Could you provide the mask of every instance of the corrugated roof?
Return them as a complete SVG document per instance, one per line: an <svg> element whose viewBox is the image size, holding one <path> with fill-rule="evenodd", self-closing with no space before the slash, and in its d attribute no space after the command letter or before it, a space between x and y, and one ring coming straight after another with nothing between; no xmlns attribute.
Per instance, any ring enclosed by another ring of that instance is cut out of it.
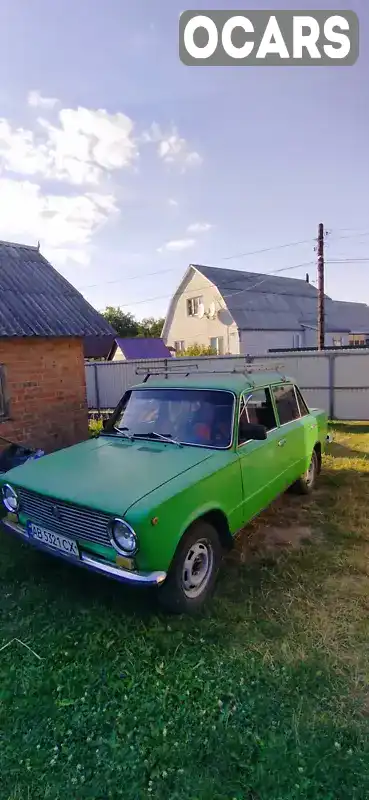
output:
<svg viewBox="0 0 369 800"><path fill-rule="evenodd" d="M172 358L171 353L165 344L162 339L150 338L143 338L139 337L135 338L118 338L115 339L115 345L121 349L126 359L149 359ZM116 346L111 353L115 350Z"/></svg>
<svg viewBox="0 0 369 800"><path fill-rule="evenodd" d="M0 242L0 337L19 337L38 336L42 337L87 336L115 336L115 332L106 321L64 277L60 275L36 248L24 245Z"/></svg>
<svg viewBox="0 0 369 800"><path fill-rule="evenodd" d="M342 301L335 301L334 304L336 312L345 325L347 325L352 333L369 333L369 308L367 304Z"/></svg>
<svg viewBox="0 0 369 800"><path fill-rule="evenodd" d="M85 358L106 359L108 356L114 343L114 338L110 335L106 336L88 336L84 338L84 354Z"/></svg>
<svg viewBox="0 0 369 800"><path fill-rule="evenodd" d="M317 327L317 289L305 280L293 278L197 265L191 265L216 286L223 298L232 317L240 330L299 330L306 326ZM334 301L326 296L325 300L326 332L369 332L369 305Z"/></svg>

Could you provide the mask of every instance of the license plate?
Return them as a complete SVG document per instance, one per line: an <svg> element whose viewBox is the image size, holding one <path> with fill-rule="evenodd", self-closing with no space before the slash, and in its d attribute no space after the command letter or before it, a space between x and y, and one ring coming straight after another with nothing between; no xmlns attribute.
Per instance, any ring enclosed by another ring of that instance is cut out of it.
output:
<svg viewBox="0 0 369 800"><path fill-rule="evenodd" d="M77 557L79 557L79 552L77 544L75 541L63 535L49 531L31 522L27 522L27 530L30 537L46 545L63 553Z"/></svg>

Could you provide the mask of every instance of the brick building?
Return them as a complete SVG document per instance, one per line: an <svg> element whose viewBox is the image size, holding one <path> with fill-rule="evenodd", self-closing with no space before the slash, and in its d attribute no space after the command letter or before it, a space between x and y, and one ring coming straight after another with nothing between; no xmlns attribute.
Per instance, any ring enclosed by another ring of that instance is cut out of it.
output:
<svg viewBox="0 0 369 800"><path fill-rule="evenodd" d="M37 248L0 242L0 437L17 443L43 448L48 452L86 439L88 435L88 416L86 400L84 349L85 337L111 338L114 332L101 315L91 307L81 294L60 275L42 255ZM0 438L0 448L5 444Z"/></svg>

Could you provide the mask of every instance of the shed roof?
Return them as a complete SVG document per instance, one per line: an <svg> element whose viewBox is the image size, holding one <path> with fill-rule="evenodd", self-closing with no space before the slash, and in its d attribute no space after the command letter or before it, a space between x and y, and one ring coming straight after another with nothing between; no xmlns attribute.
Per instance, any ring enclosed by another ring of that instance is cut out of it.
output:
<svg viewBox="0 0 369 800"><path fill-rule="evenodd" d="M114 336L115 332L102 316L89 304L78 290L74 287L58 272L52 266L36 247L5 242L0 242L0 337L59 337Z"/></svg>
<svg viewBox="0 0 369 800"><path fill-rule="evenodd" d="M141 337L131 338L123 338L117 337L110 353L109 358L113 357L118 346L120 348L126 359L152 359L171 358L171 352L161 338L145 338Z"/></svg>
<svg viewBox="0 0 369 800"><path fill-rule="evenodd" d="M102 336L86 336L84 339L84 356L88 359L107 359L115 340L112 335L106 335Z"/></svg>

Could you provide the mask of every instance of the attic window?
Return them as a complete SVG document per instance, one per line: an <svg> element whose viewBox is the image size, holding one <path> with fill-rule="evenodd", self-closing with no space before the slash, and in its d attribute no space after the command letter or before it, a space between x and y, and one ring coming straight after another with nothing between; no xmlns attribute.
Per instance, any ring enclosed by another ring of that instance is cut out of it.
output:
<svg viewBox="0 0 369 800"><path fill-rule="evenodd" d="M9 405L7 396L6 387L5 369L4 365L0 365L0 421L8 418L9 414Z"/></svg>
<svg viewBox="0 0 369 800"><path fill-rule="evenodd" d="M194 297L187 300L187 315L190 316L198 316L200 304L202 303L202 297L200 296L198 297Z"/></svg>

